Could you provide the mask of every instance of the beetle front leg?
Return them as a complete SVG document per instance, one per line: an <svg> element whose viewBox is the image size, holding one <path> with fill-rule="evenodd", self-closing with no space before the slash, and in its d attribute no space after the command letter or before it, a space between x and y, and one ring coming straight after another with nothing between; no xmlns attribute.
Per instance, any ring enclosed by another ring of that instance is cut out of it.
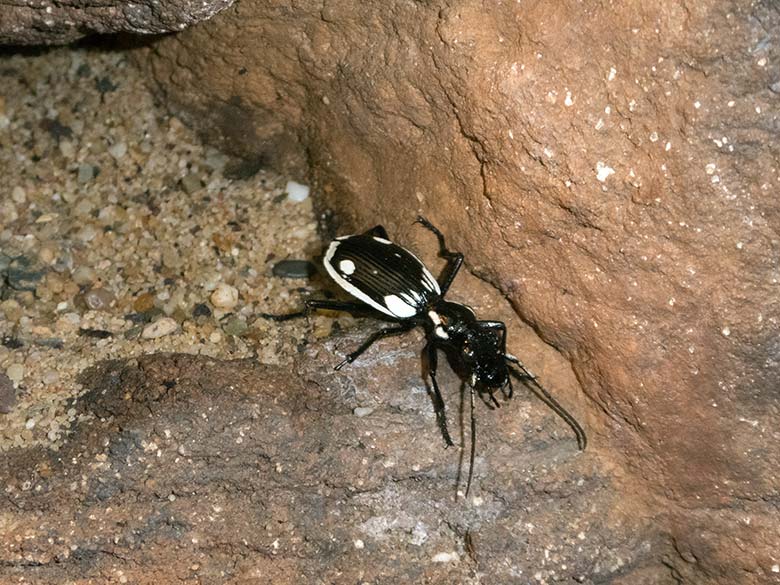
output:
<svg viewBox="0 0 780 585"><path fill-rule="evenodd" d="M447 447L454 445L448 431L446 419L445 406L437 381L436 377L438 357L436 344L429 342L424 349L427 353L428 365L428 374L431 380L434 396L434 407L438 424L441 431Z"/></svg>

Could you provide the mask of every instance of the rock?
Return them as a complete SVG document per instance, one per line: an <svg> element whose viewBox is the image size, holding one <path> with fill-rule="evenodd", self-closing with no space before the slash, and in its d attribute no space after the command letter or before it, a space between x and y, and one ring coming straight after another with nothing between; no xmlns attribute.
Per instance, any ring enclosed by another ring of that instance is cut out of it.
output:
<svg viewBox="0 0 780 585"><path fill-rule="evenodd" d="M382 223L393 237L435 265L436 239L411 223L420 212L442 229L451 248L465 253L467 266L509 298L515 310L569 361L583 387L561 397L570 404L582 398L599 449L609 452L628 485L625 497L671 510L663 521L668 538L698 561L691 564L677 551L666 561L676 578L694 583L765 583L768 561L780 545L777 535L745 527L773 516L780 445L772 437L780 372L776 344L767 326L780 320L777 298L777 205L773 179L780 154L775 136L779 102L769 88L777 80L778 46L767 31L780 30L778 3L741 3L730 1L626 3L616 7L557 1L495 4L489 9L462 0L446 5L381 3L284 6L285 20L277 18L283 2L267 0L227 11L204 27L162 40L144 54L146 65L174 106L233 155L262 160L274 168L312 177L343 234ZM257 37L265 39L267 51L246 51ZM291 46L290 38L307 38L307 44ZM510 352L519 343L510 331ZM241 62L231 73L224 64Z"/></svg>
<svg viewBox="0 0 780 585"><path fill-rule="evenodd" d="M65 44L92 34L106 34L124 32L143 35L177 32L200 21L207 19L232 4L232 0L207 0L195 2L191 0L142 0L130 3L119 0L110 0L96 4L85 2L47 5L45 10L38 5L27 3L22 4L6 3L2 9L4 18L0 22L0 44L11 45L54 44Z"/></svg>
<svg viewBox="0 0 780 585"><path fill-rule="evenodd" d="M211 302L215 307L223 309L231 309L237 305L239 296L238 290L234 287L225 283L218 283L210 298Z"/></svg>
<svg viewBox="0 0 780 585"><path fill-rule="evenodd" d="M171 334L178 330L178 323L173 319L169 317L163 317L143 328L141 335L142 338L147 339L156 339Z"/></svg>
<svg viewBox="0 0 780 585"><path fill-rule="evenodd" d="M93 580L121 572L129 583L168 583L174 575L190 575L196 580L250 582L262 571L264 583L307 583L312 575L327 583L470 583L476 571L484 583L514 582L506 574L541 577L531 582L567 582L583 574L589 583L667 583L669 571L658 559L673 552L673 545L659 537L648 520L625 503L598 457L578 454L565 432L556 438L559 422L538 403L519 396L496 411L479 407L478 467L472 496L482 498L480 506L455 496L460 450L444 448L428 396L421 388L418 350L409 346L388 360L384 351L370 351L363 366L333 373L331 360L338 345L358 343L359 335L312 348L294 368L258 365L254 360L222 361L191 355L148 355L108 362L86 372L79 381L88 391L75 402L75 422L58 453L34 448L3 453L0 463L7 503L0 529L6 563L0 572L6 580L55 583ZM374 395L380 416L355 417L352 388ZM71 551L112 550L110 555L71 554L67 563L53 561L66 541ZM442 373L446 397L457 403L455 377ZM92 515L106 522L83 522ZM24 547L14 536L25 534ZM221 554L214 549L241 552Z"/></svg>
<svg viewBox="0 0 780 585"><path fill-rule="evenodd" d="M314 276L317 272L316 267L311 262L303 260L284 260L276 263L273 267L272 272L274 276L285 278L291 278L306 279Z"/></svg>
<svg viewBox="0 0 780 585"><path fill-rule="evenodd" d="M16 393L13 380L7 375L3 373L0 373L0 413L5 414L10 413L16 403Z"/></svg>

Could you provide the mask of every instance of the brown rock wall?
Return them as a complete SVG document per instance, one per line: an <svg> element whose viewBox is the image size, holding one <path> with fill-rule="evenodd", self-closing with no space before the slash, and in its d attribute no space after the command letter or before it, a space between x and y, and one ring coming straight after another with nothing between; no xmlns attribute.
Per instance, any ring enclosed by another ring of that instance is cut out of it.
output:
<svg viewBox="0 0 780 585"><path fill-rule="evenodd" d="M469 268L496 287L540 336L569 359L590 405L589 427L595 448L643 482L645 499L671 512L670 530L694 559L680 569L728 583L738 574L758 582L770 577L778 535L756 528L766 516L776 518L777 419L780 213L778 202L778 8L772 3L710 2L625 3L618 5L567 2L475 3L374 3L289 6L267 1L244 2L211 23L157 43L147 63L163 91L209 133L219 133L223 145L246 157L288 169L309 167L312 180L347 230L382 223L403 242L429 242L409 225L418 212L426 215L447 233L454 248L465 251Z"/></svg>

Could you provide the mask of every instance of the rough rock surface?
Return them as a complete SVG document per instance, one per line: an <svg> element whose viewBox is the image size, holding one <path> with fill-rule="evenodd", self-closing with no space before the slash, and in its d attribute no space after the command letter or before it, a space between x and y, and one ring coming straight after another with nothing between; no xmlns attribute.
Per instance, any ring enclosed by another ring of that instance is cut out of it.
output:
<svg viewBox="0 0 780 585"><path fill-rule="evenodd" d="M92 34L127 32L137 34L159 34L178 31L210 17L232 4L233 0L139 0L132 2L121 0L102 0L98 2L87 0L70 0L63 2L55 2L24 0L0 0L0 45L64 44Z"/></svg>
<svg viewBox="0 0 780 585"><path fill-rule="evenodd" d="M678 553L665 560L682 578L695 583L763 583L779 577L778 493L778 357L780 210L777 197L779 177L780 10L775 2L695 1L629 2L609 5L566 1L421 3L297 4L260 0L242 2L208 24L159 42L145 61L164 92L213 138L247 158L284 168L310 166L313 182L347 227L365 227L381 222L404 243L420 237L408 225L421 211L447 232L453 247L465 251L469 268L507 295L517 312L569 360L587 398L593 443L642 486L633 493L668 511L668 527Z"/></svg>
<svg viewBox="0 0 780 585"><path fill-rule="evenodd" d="M87 582L169 583L175 581L209 583L462 583L557 582L646 584L671 582L674 571L660 561L671 545L616 489L617 480L593 454L580 454L556 417L522 394L495 412L480 407L480 445L475 486L469 500L454 499L460 451L443 447L430 400L419 377L419 337L410 336L402 343L381 343L349 371L332 372L332 362L363 335L309 347L293 376L280 367L175 354L147 356L134 360L109 362L85 374L83 382L91 389L76 405L86 415L60 451L18 450L0 462L5 485L0 537L7 545L0 554L0 580L42 583ZM450 406L450 426L457 433L457 380L444 375ZM355 407L371 407L369 415L356 416Z"/></svg>

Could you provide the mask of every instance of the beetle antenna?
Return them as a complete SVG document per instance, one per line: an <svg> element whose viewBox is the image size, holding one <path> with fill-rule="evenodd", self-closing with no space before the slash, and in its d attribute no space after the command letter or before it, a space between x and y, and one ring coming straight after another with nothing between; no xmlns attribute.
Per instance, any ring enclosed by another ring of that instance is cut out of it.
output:
<svg viewBox="0 0 780 585"><path fill-rule="evenodd" d="M510 359L509 361L516 366L519 372L511 367L508 368L510 374L516 377L520 382L528 382L527 387L543 402L554 412L569 425L575 435L580 452L586 449L587 443L587 438L585 432L573 416L561 406L558 402L536 379L519 361L514 361Z"/></svg>
<svg viewBox="0 0 780 585"><path fill-rule="evenodd" d="M469 469L465 494L464 498L468 498L473 476L475 458L476 444L476 424L474 402L474 397L475 391L473 386L469 386L470 394L470 415L471 437L471 444L469 465Z"/></svg>

